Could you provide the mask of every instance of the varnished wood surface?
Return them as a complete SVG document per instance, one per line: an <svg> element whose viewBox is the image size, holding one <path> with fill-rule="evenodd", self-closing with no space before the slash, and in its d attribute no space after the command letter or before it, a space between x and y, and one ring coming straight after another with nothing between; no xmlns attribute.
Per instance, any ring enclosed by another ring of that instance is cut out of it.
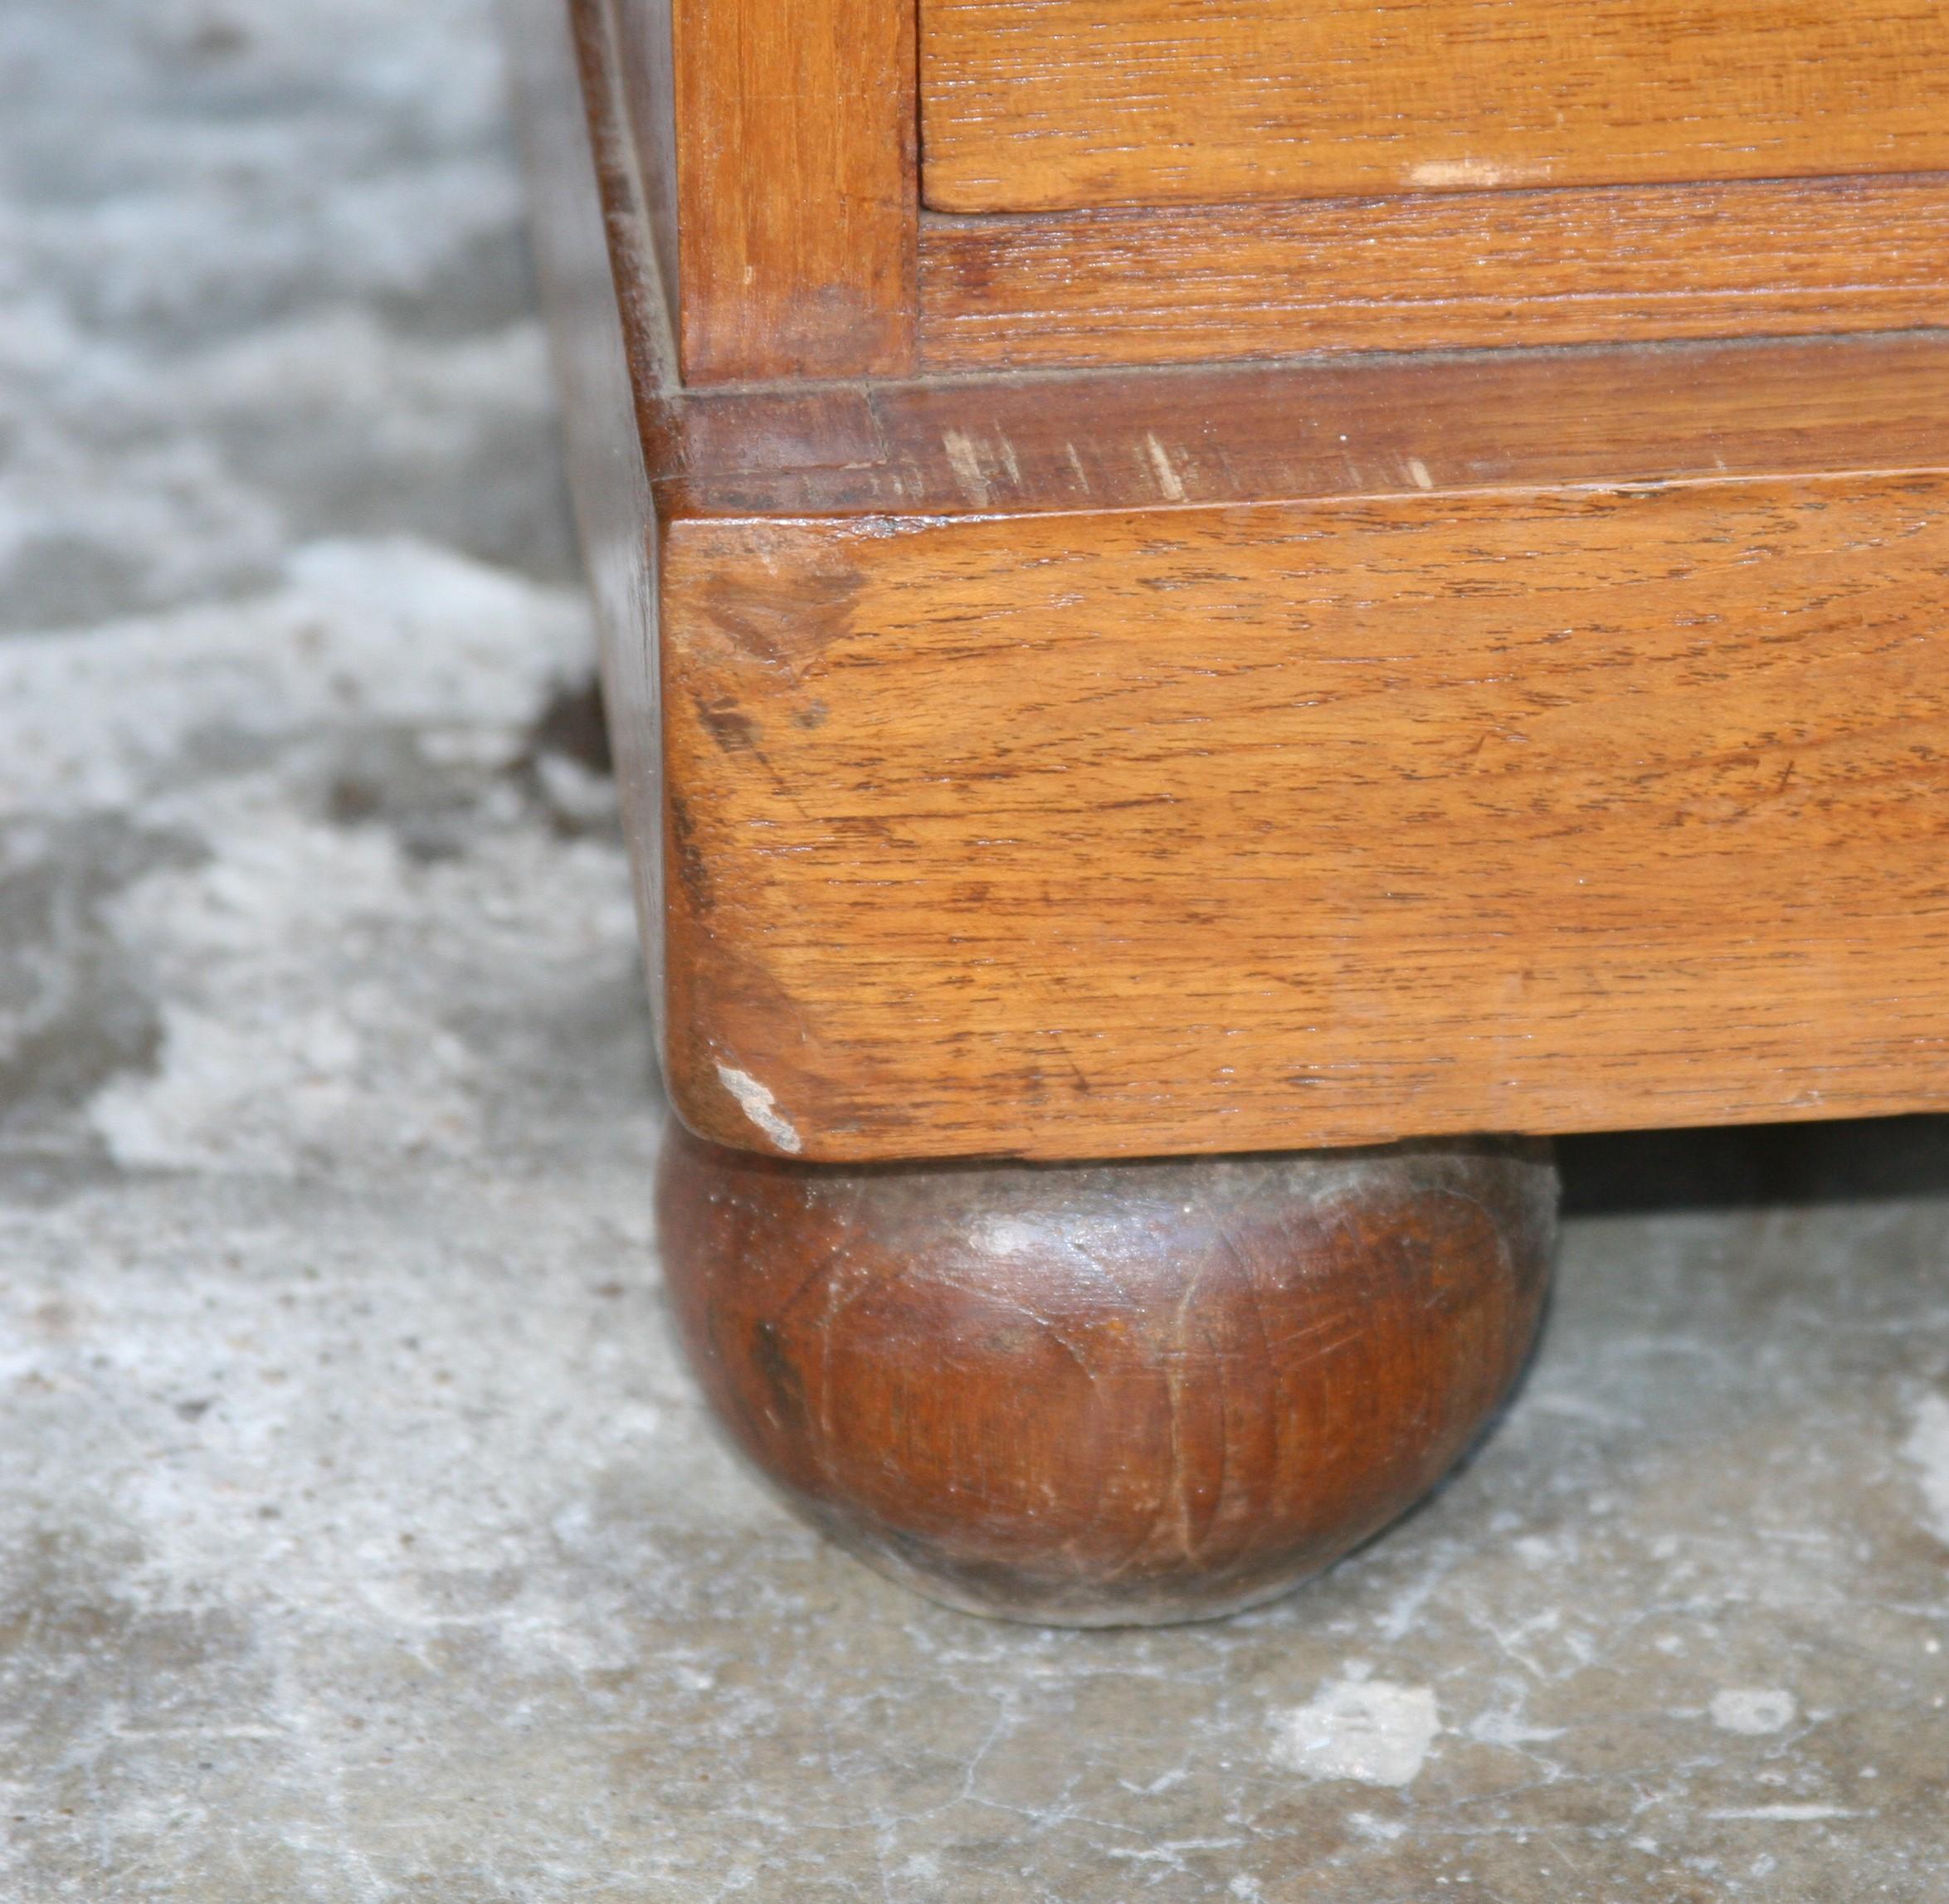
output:
<svg viewBox="0 0 1949 1904"><path fill-rule="evenodd" d="M1014 377L801 382L742 387L682 386L660 290L654 173L621 103L631 64L616 56L603 0L567 0L578 33L595 174L564 174L548 197L550 220L599 195L613 263L612 316L626 338L643 454L662 515L1068 509L1375 492L1414 482L1416 463L1448 486L1917 466L1934 459L1949 403L1949 339L1941 335L1651 348L1389 358L1333 368L1322 361L1176 367L1167 375L1091 371ZM1864 303L1885 319L1937 310L1924 288L1877 307L1876 271L1924 287L1943 268L1927 182L1896 182L1910 204L1892 239L1850 201L1831 229L1876 240L1851 264ZM1055 356L1073 353L1054 309L1035 320ZM576 114L575 95L566 92L529 117ZM1008 322L977 338L969 348L993 350L1015 333ZM1052 222L1004 218L978 222L1026 231ZM1176 288L1181 309L1196 314L1187 282ZM1845 195L1882 191L1878 186L1833 187Z"/></svg>
<svg viewBox="0 0 1949 1904"><path fill-rule="evenodd" d="M909 0L609 0L627 21L631 114L647 177L672 163L682 374L689 381L898 374L911 365L916 215L913 17Z"/></svg>
<svg viewBox="0 0 1949 1904"><path fill-rule="evenodd" d="M1532 1338L1549 1273L1555 1177L1540 1149L1481 1143L1386 1152L1052 1168L812 1171L723 1150L676 1133L664 1153L658 1200L661 1254L674 1315L714 1409L744 1451L803 1514L879 1569L951 1605L1010 1617L1091 1625L1211 1617L1280 1593L1398 1515L1450 1466L1509 1388Z"/></svg>
<svg viewBox="0 0 1949 1904"><path fill-rule="evenodd" d="M662 773L653 507L646 452L661 454L664 436L641 429L634 397L666 373L667 314L655 299L646 227L625 182L631 158L619 113L582 111L582 94L607 98L617 75L607 14L594 3L568 8L559 0L508 0L504 16L532 208L530 243L550 324L550 339L564 416L567 472L600 637L600 668L623 825L632 840L655 842L661 834ZM634 900L659 1038L664 994L662 855L653 849L631 855Z"/></svg>
<svg viewBox="0 0 1949 1904"><path fill-rule="evenodd" d="M922 222L920 237L920 358L937 369L1154 363L1323 351L1393 351L1883 330L1949 323L1949 178L1926 174L1902 178L1450 194Z"/></svg>
<svg viewBox="0 0 1949 1904"><path fill-rule="evenodd" d="M1949 64L1949 13L1927 0L920 0L926 202L943 210L1001 212L1523 186L1647 183L1927 169L1949 166L1949 122L1942 74Z"/></svg>
<svg viewBox="0 0 1949 1904"><path fill-rule="evenodd" d="M639 275L639 289L658 295L675 367L675 344L682 321L676 299L680 273L673 0L552 0L583 50L584 116L601 157L611 218L626 217L641 224L633 243L654 261L654 269ZM508 12L532 8L537 0L503 0ZM559 114L568 101L551 109Z"/></svg>
<svg viewBox="0 0 1949 1904"><path fill-rule="evenodd" d="M1914 1110L1949 1102L1949 475L1940 471L933 520L672 523L664 580L670 1092L690 1124L721 1141L832 1161L923 1155L1096 1156L1345 1144L1472 1129L1577 1130Z"/></svg>
<svg viewBox="0 0 1949 1904"><path fill-rule="evenodd" d="M1883 330L1943 322L1949 275L1949 181L1932 175L1352 197L1267 200L1186 208L966 218L919 217L911 12L899 0L561 0L574 11L613 10L614 74L590 93L589 110L602 120L622 95L633 156L628 192L673 314L685 381L699 389L727 383L898 377L919 371L1181 362L1348 350L1401 350Z"/></svg>
<svg viewBox="0 0 1949 1904"><path fill-rule="evenodd" d="M1099 373L673 396L658 408L652 476L662 517L987 514L1383 495L1417 491L1762 477L1927 467L1949 460L1949 335L1924 335L1190 368L1133 374Z"/></svg>
<svg viewBox="0 0 1949 1904"><path fill-rule="evenodd" d="M576 0L616 284L604 300L592 207L573 219L567 332L619 329L571 379L579 465L626 476L636 452L616 430L626 361L648 487L619 479L596 502L615 711L646 876L662 860L646 806L660 725L646 657L650 517L665 525L670 759L662 797L670 889L671 1079L688 1116L728 1142L842 1158L1274 1147L1473 1127L1573 1128L1919 1108L1941 1103L1939 780L1945 343L1930 336L959 380L680 389L664 347L640 155L625 140L604 15Z"/></svg>

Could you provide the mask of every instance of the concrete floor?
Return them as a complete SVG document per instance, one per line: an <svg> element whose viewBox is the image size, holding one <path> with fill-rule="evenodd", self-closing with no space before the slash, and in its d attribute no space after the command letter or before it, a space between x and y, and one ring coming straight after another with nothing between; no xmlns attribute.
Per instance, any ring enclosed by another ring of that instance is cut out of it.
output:
<svg viewBox="0 0 1949 1904"><path fill-rule="evenodd" d="M646 1190L660 1129L613 802L587 723L589 664L486 0L12 0L0 21L0 1898L285 1904L301 1900L954 1900L1537 1901L1949 1900L1949 1126L1929 1122L1571 1146L1575 1204L1548 1338L1518 1404L1469 1468L1410 1522L1294 1600L1232 1624L1156 1633L1036 1633L940 1612L883 1584L802 1532L718 1449L662 1332Z"/></svg>

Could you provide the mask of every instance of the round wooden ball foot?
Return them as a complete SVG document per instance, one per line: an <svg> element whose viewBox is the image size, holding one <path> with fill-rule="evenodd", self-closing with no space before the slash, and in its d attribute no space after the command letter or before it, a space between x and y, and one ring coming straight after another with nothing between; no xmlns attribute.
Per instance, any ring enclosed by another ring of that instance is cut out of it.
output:
<svg viewBox="0 0 1949 1904"><path fill-rule="evenodd" d="M1547 1287L1557 1187L1546 1146L1492 1139L1343 1152L1138 1162L843 1169L787 1163L733 1152L673 1132L658 1189L663 1257L680 1333L717 1412L740 1446L802 1513L862 1559L933 1598L977 1613L1079 1626L1161 1623L1227 1614L1279 1595L1400 1515L1455 1461L1509 1389L1532 1339Z"/></svg>

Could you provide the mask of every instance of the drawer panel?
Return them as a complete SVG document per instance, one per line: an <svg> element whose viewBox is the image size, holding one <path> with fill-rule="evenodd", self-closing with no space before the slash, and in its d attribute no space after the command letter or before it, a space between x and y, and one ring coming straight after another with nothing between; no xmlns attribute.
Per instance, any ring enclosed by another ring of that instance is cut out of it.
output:
<svg viewBox="0 0 1949 1904"><path fill-rule="evenodd" d="M1538 186L1625 185L1938 169L1949 165L1949 9L1935 0L921 0L923 192L928 206L949 212L1005 212Z"/></svg>
<svg viewBox="0 0 1949 1904"><path fill-rule="evenodd" d="M1908 175L1320 200L995 217L929 218L919 244L921 353L928 368L951 369L1152 363L1329 352L1553 345L1937 328L1949 323L1949 174Z"/></svg>

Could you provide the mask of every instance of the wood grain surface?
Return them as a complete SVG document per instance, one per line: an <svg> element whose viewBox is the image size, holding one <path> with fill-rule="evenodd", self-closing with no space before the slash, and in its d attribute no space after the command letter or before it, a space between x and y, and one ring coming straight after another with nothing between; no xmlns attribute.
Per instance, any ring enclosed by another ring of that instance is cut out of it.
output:
<svg viewBox="0 0 1949 1904"><path fill-rule="evenodd" d="M900 0L567 0L611 11L613 71L589 97L598 119L621 90L634 156L630 190L679 342L681 377L693 387L988 368L1196 361L1347 350L1393 350L1882 330L1943 323L1949 298L1949 180L1932 175L1251 202L1199 207L968 218L921 217L918 211L912 17Z"/></svg>
<svg viewBox="0 0 1949 1904"><path fill-rule="evenodd" d="M1084 373L674 396L657 407L652 476L659 512L665 516L956 515L1355 496L1417 489L1620 483L1923 467L1943 458L1949 404L1949 334L1865 338L1206 366L1142 373Z"/></svg>
<svg viewBox="0 0 1949 1904"><path fill-rule="evenodd" d="M1547 1286L1555 1217L1555 1176L1541 1147L1479 1142L1394 1152L1058 1167L805 1170L673 1135L660 1165L659 1234L671 1308L698 1376L731 1436L802 1514L875 1566L931 1595L978 1612L1086 1626L1212 1617L1282 1592L1397 1516L1451 1464L1508 1389L1533 1336Z"/></svg>
<svg viewBox="0 0 1949 1904"><path fill-rule="evenodd" d="M916 216L911 0L616 0L631 24L636 130L646 173L674 159L681 371L694 382L899 373L911 363ZM673 64L666 88L656 66L667 46ZM667 40L659 8L670 12Z"/></svg>
<svg viewBox="0 0 1949 1904"><path fill-rule="evenodd" d="M599 0L512 0L504 16L533 217L529 241L550 323L550 343L565 421L566 471L598 630L601 678L623 826L631 838L649 842L660 837L662 788L660 676L655 658L658 610L650 468L670 452L664 405L637 406L637 392L657 387L670 372L668 314L657 299L648 226L634 194L630 143L615 92L620 71L609 14ZM662 855L653 850L631 855L633 898L660 1043L664 992ZM585 94L603 110L582 110Z"/></svg>
<svg viewBox="0 0 1949 1904"><path fill-rule="evenodd" d="M1949 1102L1949 475L1938 471L937 520L673 522L665 536L670 1088L688 1122L719 1140L820 1159L995 1154L1052 1157L1295 1147L1481 1129L1566 1131L1913 1110Z"/></svg>
<svg viewBox="0 0 1949 1904"><path fill-rule="evenodd" d="M1457 194L922 222L920 241L920 352L926 364L942 369L1177 362L1321 351L1396 351L1891 329L1949 323L1949 179L1928 176Z"/></svg>
<svg viewBox="0 0 1949 1904"><path fill-rule="evenodd" d="M586 119L595 143L602 151L603 197L612 217L634 217L642 224L636 242L654 260L654 270L618 277L619 290L630 285L657 295L673 349L682 321L676 298L680 275L673 0L545 0L567 18L571 32L584 50L581 65ZM518 19L537 10L543 0L508 0L506 11ZM565 177L550 202L558 207L574 181ZM532 38L547 27L531 23L515 29ZM536 119L539 108L523 111L524 123Z"/></svg>
<svg viewBox="0 0 1949 1904"><path fill-rule="evenodd" d="M925 202L944 211L1006 212L1506 187L1647 183L1918 170L1949 166L1949 13L1932 0L920 0Z"/></svg>
<svg viewBox="0 0 1949 1904"><path fill-rule="evenodd" d="M686 388L665 344L641 144L629 138L604 7L574 0L595 158L564 136L538 142L566 207L543 249L571 355L572 427L601 562L612 692L649 916L669 921L670 1079L685 1116L724 1142L835 1159L1279 1148L1477 1128L1570 1129L1925 1108L1942 1103L1943 482L1949 347L1939 335L904 381ZM664 553L665 709L647 660L651 537ZM660 735L670 743L658 834L650 801Z"/></svg>

